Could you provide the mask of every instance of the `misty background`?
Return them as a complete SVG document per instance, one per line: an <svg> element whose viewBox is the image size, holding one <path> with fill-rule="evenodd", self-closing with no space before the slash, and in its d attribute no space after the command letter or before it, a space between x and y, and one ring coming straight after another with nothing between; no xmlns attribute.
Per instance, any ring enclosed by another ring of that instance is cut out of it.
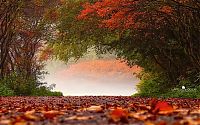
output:
<svg viewBox="0 0 200 125"><path fill-rule="evenodd" d="M95 52L90 52L76 62L75 61L71 61L66 64L66 63L61 61L55 60L51 60L47 61L47 64L45 69L47 70L49 74L45 75L45 79L43 81L48 83L49 84L56 84L55 91L61 91L64 95L65 96L80 96L91 95L96 96L100 95L119 96L129 96L136 92L136 84L140 81L133 74L133 72L137 72L139 67L135 66L131 68L124 63L119 60L115 59L115 56L111 54L102 55L100 59Z"/></svg>

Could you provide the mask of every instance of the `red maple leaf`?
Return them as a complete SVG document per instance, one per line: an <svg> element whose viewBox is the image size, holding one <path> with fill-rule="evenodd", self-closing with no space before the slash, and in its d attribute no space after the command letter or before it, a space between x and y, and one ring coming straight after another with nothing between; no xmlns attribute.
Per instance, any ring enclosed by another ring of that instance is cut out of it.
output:
<svg viewBox="0 0 200 125"><path fill-rule="evenodd" d="M158 113L164 111L169 111L169 112L173 111L173 109L172 104L171 106L168 102L164 101L161 101L154 99L150 101L151 109L150 111L153 113Z"/></svg>

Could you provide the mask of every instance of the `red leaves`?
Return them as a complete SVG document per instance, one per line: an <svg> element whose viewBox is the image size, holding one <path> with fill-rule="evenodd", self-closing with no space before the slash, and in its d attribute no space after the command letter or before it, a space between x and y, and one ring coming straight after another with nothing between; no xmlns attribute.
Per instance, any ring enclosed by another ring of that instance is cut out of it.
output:
<svg viewBox="0 0 200 125"><path fill-rule="evenodd" d="M156 113L164 114L167 113L165 114L173 112L173 110L174 110L172 106L170 105L165 101L161 101L154 99L150 101L151 109L150 111L155 114Z"/></svg>
<svg viewBox="0 0 200 125"><path fill-rule="evenodd" d="M169 14L173 12L173 11L172 7L168 6L164 6L162 7L161 7L160 11L164 13Z"/></svg>
<svg viewBox="0 0 200 125"><path fill-rule="evenodd" d="M125 123L134 124L157 125L173 124L175 125L186 124L195 125L199 125L200 121L199 117L200 113L199 107L200 103L200 99L174 99L162 100L146 98L119 97L95 97L91 96L89 97L26 97L10 97L2 98L0 110L0 116L0 124L5 125L10 124L14 125L41 124L86 124L112 124L121 124ZM186 102L188 106L187 109L183 109L182 107ZM174 109L175 105L178 105L177 109ZM22 108L27 106L27 108ZM173 105L170 105L171 102Z"/></svg>
<svg viewBox="0 0 200 125"><path fill-rule="evenodd" d="M164 101L159 101L156 105L154 110L157 111L157 110L160 111L166 111L173 110L173 107L166 102Z"/></svg>
<svg viewBox="0 0 200 125"><path fill-rule="evenodd" d="M159 8L153 8L152 6L152 11L148 9L145 10L145 8L150 8L148 2L141 0L135 0L137 1L131 0L103 0L93 3L95 4L85 3L83 6L84 9L81 11L78 17L79 20L93 20L98 23L100 28L107 28L113 30L118 29L116 30L136 29L143 29L152 28L150 27L156 28L162 26L164 22L163 17L163 13L167 14L172 14L173 10L172 7L164 5L165 6L161 5L160 6ZM153 24L153 26L151 21L155 22L155 24ZM153 21L152 19L153 16Z"/></svg>
<svg viewBox="0 0 200 125"><path fill-rule="evenodd" d="M154 99L150 101L150 103L151 107L150 107L146 105L131 105L131 107L138 111L134 112L132 112L122 108L117 108L110 112L110 118L112 122L128 122L128 117L136 119L140 121L144 121L150 119L152 120L157 118L156 117L155 115L160 114L164 115L168 115L168 114L173 112L174 111L172 106L170 105L165 101L160 101L156 99Z"/></svg>
<svg viewBox="0 0 200 125"><path fill-rule="evenodd" d="M95 11L91 5L91 4L87 2L83 5L84 9L84 10L81 11L81 14L76 18L81 19L86 19L86 18L89 14L94 12Z"/></svg>
<svg viewBox="0 0 200 125"><path fill-rule="evenodd" d="M139 13L136 11L134 12L133 10L137 10L137 8L132 7L139 2L127 0L102 0L104 1L100 1L93 4L87 3L83 5L83 9L78 17L78 19L89 19L90 17L95 18L97 17L101 23L99 25L100 27L104 27L112 29L121 28L130 28L130 26L134 25L135 20L133 14L136 15Z"/></svg>
<svg viewBox="0 0 200 125"><path fill-rule="evenodd" d="M117 122L121 121L126 123L127 121L128 123L128 114L127 110L120 108L116 108L118 109L113 109L115 110L111 111L110 116L110 120L113 122Z"/></svg>

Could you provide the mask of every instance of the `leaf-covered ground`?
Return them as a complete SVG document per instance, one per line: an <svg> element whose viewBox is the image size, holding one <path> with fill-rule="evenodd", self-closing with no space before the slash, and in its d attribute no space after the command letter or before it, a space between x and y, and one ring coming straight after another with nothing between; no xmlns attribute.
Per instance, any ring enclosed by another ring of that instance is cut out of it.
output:
<svg viewBox="0 0 200 125"><path fill-rule="evenodd" d="M84 96L80 97L76 96L69 97L0 97L0 125L5 125L9 124L18 125L33 125L31 124L43 125L47 124L49 125L54 124L58 125L61 124L70 125L74 124L76 125L81 124L90 125L101 124L99 125L114 124L118 124L149 125L164 125L168 124L175 125L200 125L200 99L167 99L165 100L149 98L138 98L115 96L100 96L102 97L94 96Z"/></svg>

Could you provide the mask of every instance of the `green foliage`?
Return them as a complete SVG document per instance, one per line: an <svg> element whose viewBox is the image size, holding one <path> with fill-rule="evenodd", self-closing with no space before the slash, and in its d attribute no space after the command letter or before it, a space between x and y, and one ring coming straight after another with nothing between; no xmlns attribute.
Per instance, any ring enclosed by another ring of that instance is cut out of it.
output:
<svg viewBox="0 0 200 125"><path fill-rule="evenodd" d="M22 96L62 96L62 93L60 92L53 92L52 89L56 86L50 86L44 85L47 83L42 83L33 78L26 78L25 75L21 74L21 75L14 73L11 75L6 77L0 81L0 96L11 96L13 95L20 96L24 95Z"/></svg>
<svg viewBox="0 0 200 125"><path fill-rule="evenodd" d="M49 88L45 86L41 86L41 87L36 88L31 95L34 96L62 96L64 95L60 92L55 91L51 91Z"/></svg>
<svg viewBox="0 0 200 125"><path fill-rule="evenodd" d="M169 90L170 88L169 84L165 83L168 82L166 78L161 74L157 74L141 72L139 76L141 79L140 83L138 83L137 87L138 91L137 96L150 97L156 97Z"/></svg>
<svg viewBox="0 0 200 125"><path fill-rule="evenodd" d="M149 73L143 71L137 76L141 79L140 84L139 82L137 86L138 92L132 96L149 97L153 97L170 98L170 97L177 98L200 98L200 86L196 85L195 87L189 80L181 80L178 85L178 83L174 84L170 83L168 83L169 81L165 76L167 75L152 73L153 72ZM186 87L186 89L181 89L182 85Z"/></svg>
<svg viewBox="0 0 200 125"><path fill-rule="evenodd" d="M14 96L14 91L9 88L5 85L4 84L1 80L0 85L0 96Z"/></svg>
<svg viewBox="0 0 200 125"><path fill-rule="evenodd" d="M142 93L137 93L132 96L137 97L139 97L137 96L142 97L152 97L167 98L200 98L200 89L194 88L183 89L179 88L175 88L173 89L166 91L168 92L162 93L160 92L152 95L152 94L144 93L146 92Z"/></svg>
<svg viewBox="0 0 200 125"><path fill-rule="evenodd" d="M15 73L14 73L9 76L5 77L2 81L3 82L12 90L14 91L15 95L23 95L28 96L26 95L31 95L33 88L36 88L37 84L36 86L36 81L32 78L25 78L25 76L21 74L20 75Z"/></svg>
<svg viewBox="0 0 200 125"><path fill-rule="evenodd" d="M92 49L90 48L95 48L95 50L100 50L98 51L104 52L102 45L103 44L111 43L110 42L119 38L117 33L114 30L114 32L107 29L103 29L99 28L98 19L88 21L78 20L77 18L80 12L83 8L81 4L89 0L80 0L72 1L73 0L66 2L67 3L59 7L60 18L58 20L59 23L57 23L56 28L57 29L59 33L57 35L55 39L52 39L48 41L48 43L49 47L53 49L54 56L60 60L69 61L69 59L73 59L76 60L82 57Z"/></svg>
<svg viewBox="0 0 200 125"><path fill-rule="evenodd" d="M200 90L198 89L197 88L200 88L200 86L199 86L196 88L191 88L185 89L177 88L173 89L170 91L169 91L166 93L159 95L160 97L169 98L167 97L180 98L200 98Z"/></svg>
<svg viewBox="0 0 200 125"><path fill-rule="evenodd" d="M200 86L197 85L192 88L190 83L187 82L189 81L182 80L179 85L176 85L176 88L172 87L174 85L170 86L170 83L165 83L169 81L160 74L158 75L159 74L154 75L156 74L144 73L143 71L140 75L141 79L141 82L137 85L138 93L137 93L132 96L147 97L153 97L170 98L170 97L177 98L200 98ZM181 89L182 84L183 85L186 85L186 89Z"/></svg>

